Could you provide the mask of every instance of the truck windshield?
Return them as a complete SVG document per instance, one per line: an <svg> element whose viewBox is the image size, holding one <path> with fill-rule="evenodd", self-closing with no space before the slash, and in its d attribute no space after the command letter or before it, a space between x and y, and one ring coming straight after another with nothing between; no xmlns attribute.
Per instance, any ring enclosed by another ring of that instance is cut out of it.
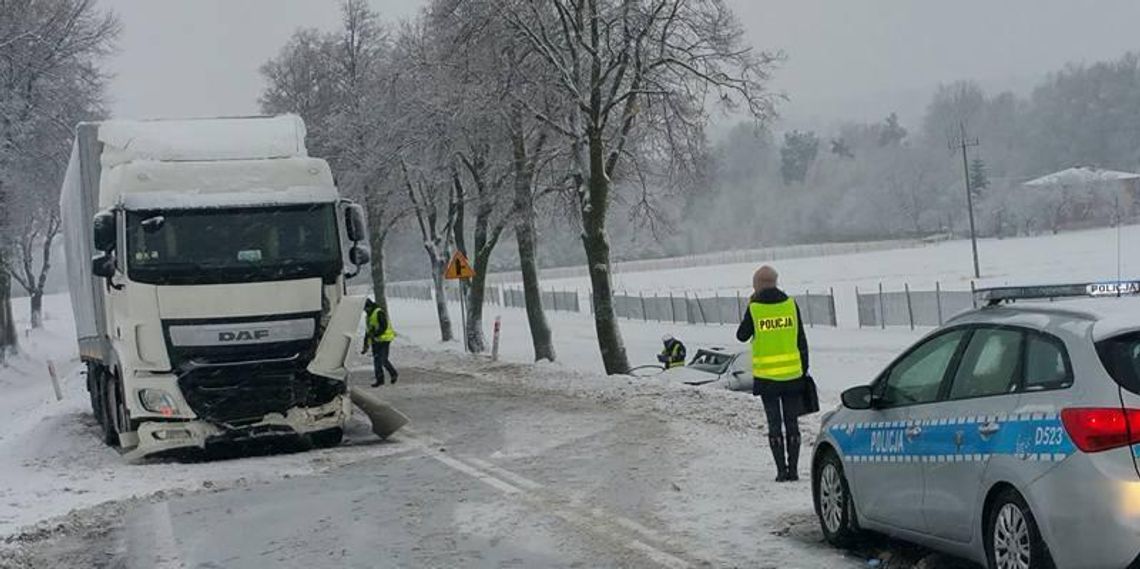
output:
<svg viewBox="0 0 1140 569"><path fill-rule="evenodd" d="M213 284L233 282L268 281L320 277L326 280L335 279L342 267L334 206L329 204L264 208L133 211L127 215L127 263L130 280L151 284Z"/></svg>

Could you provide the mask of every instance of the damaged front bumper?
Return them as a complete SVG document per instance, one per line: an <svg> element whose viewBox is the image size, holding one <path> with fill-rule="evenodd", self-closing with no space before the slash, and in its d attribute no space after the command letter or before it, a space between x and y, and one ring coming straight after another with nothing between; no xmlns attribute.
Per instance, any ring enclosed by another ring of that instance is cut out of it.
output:
<svg viewBox="0 0 1140 569"><path fill-rule="evenodd" d="M284 413L269 413L257 422L235 426L201 420L173 421L150 421L141 423L137 430L138 445L124 456L127 460L132 461L171 451L199 449L204 450L212 444L236 443L277 438L301 436L337 428L343 429L351 413L352 404L348 393L336 396L326 404L309 408L295 407L289 409Z"/></svg>

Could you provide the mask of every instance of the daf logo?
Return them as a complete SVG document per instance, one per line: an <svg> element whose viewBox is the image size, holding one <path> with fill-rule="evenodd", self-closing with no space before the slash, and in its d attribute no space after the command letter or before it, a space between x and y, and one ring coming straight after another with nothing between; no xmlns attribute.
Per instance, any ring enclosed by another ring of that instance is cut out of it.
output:
<svg viewBox="0 0 1140 569"><path fill-rule="evenodd" d="M265 329L260 329L256 330L224 331L218 333L218 340L221 342L233 342L261 340L269 336L269 330Z"/></svg>

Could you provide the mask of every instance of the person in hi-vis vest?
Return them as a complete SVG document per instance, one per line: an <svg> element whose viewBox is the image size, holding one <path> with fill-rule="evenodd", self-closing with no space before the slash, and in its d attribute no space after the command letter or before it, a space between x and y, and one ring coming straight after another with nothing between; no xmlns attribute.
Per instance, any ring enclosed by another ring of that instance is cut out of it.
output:
<svg viewBox="0 0 1140 569"><path fill-rule="evenodd" d="M384 371L386 369L393 385L398 381L398 372L389 360L390 346L396 335L390 319L381 306L369 298L365 300L364 310L366 317L366 328L362 352L363 355L371 347L373 354L375 380L371 387L377 387L384 384Z"/></svg>
<svg viewBox="0 0 1140 569"><path fill-rule="evenodd" d="M738 341L752 343L753 395L761 397L767 420L770 447L777 467L777 482L798 480L798 461L801 441L798 418L804 412L805 378L808 373L808 347L797 303L777 287L778 274L772 267L765 265L756 271L753 277L754 292L737 332Z"/></svg>

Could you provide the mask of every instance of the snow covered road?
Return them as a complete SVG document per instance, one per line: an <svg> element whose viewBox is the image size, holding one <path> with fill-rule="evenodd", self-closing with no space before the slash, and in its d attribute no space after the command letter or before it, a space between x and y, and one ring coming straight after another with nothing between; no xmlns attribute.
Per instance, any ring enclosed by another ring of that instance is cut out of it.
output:
<svg viewBox="0 0 1140 569"><path fill-rule="evenodd" d="M597 374L591 321L578 315L552 315L560 363L532 365L521 311L505 311L503 362L457 354L455 345L434 341L433 311L428 303L396 302L391 309L402 333L394 349L395 364L405 370L399 385L380 392L412 419L412 428L379 443L359 418L350 425L346 444L334 449L197 463L156 462L131 466L101 444L89 413L81 374L65 374L63 402L55 402L42 363L50 357L62 368L76 368L64 320L28 337L26 352L0 374L12 395L3 405L11 434L0 437L4 500L0 503L1 567L311 567L331 563L355 567L411 566L858 567L870 556L893 555L889 568L910 567L927 554L896 543L871 541L857 553L840 552L823 545L812 509L805 456L800 483L777 485L764 443L758 402L748 395ZM810 331L824 406L833 406L840 390L868 379L917 335L913 332L818 330ZM649 359L661 335L655 323L623 323L631 353ZM680 327L680 335L694 344L720 343L731 335L730 327ZM819 423L817 416L802 421L807 448ZM921 567L941 569L957 565L926 559ZM368 381L366 367L354 374L354 382Z"/></svg>
<svg viewBox="0 0 1140 569"><path fill-rule="evenodd" d="M523 366L493 366L499 379L487 379L488 368L473 375L409 369L396 389L385 388L393 403L413 418L415 428L382 445L386 456L308 476L135 504L108 518L112 527L78 532L42 545L30 562L136 567L308 567L329 564L356 567L467 566L571 567L590 566L655 567L749 566L798 567L858 567L860 563L820 544L805 482L777 486L770 481L772 469L756 435L641 409L612 400L603 403L517 382Z"/></svg>

